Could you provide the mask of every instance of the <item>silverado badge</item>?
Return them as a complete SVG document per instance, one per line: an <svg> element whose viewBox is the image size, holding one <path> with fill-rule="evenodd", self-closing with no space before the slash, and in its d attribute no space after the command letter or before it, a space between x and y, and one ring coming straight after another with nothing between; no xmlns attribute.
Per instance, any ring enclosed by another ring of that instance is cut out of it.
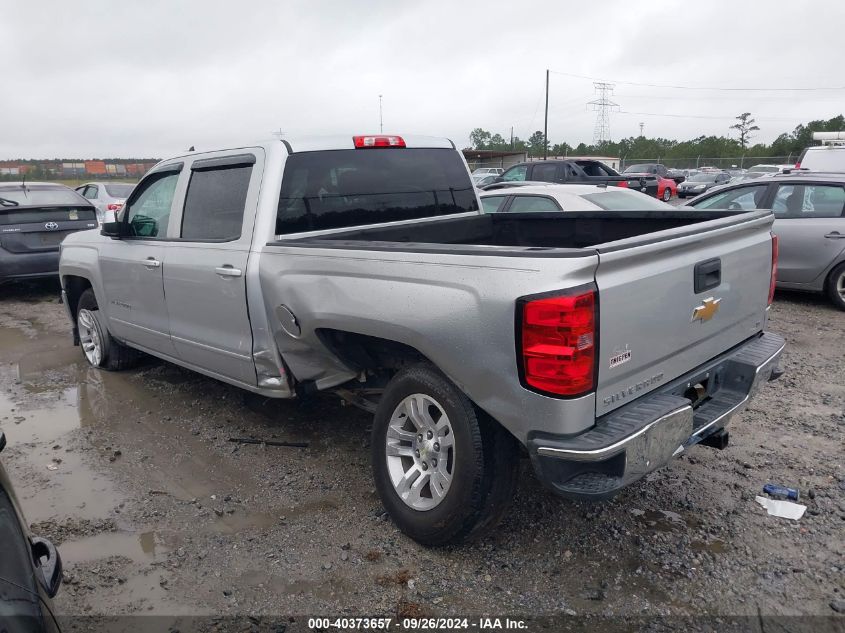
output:
<svg viewBox="0 0 845 633"><path fill-rule="evenodd" d="M720 306L721 298L715 300L712 296L703 300L702 304L695 308L693 312L691 321L699 320L703 322L708 321L718 312Z"/></svg>

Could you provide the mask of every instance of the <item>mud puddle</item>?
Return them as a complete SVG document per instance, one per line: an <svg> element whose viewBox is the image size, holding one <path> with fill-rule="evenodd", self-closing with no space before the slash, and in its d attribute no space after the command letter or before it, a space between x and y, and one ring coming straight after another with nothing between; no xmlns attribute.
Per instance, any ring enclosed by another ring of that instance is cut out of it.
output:
<svg viewBox="0 0 845 633"><path fill-rule="evenodd" d="M63 562L68 564L92 561L118 556L127 558L136 563L149 563L154 561L168 550L164 545L161 538L154 530L139 533L119 532L105 532L81 539L63 542L60 548Z"/></svg>

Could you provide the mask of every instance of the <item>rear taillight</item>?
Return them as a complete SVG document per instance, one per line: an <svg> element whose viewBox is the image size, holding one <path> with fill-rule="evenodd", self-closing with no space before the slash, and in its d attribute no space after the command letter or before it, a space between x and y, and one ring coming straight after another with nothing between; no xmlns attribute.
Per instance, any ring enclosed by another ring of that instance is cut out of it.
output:
<svg viewBox="0 0 845 633"><path fill-rule="evenodd" d="M795 169L800 169L801 167L801 163L800 161L795 163Z"/></svg>
<svg viewBox="0 0 845 633"><path fill-rule="evenodd" d="M619 187L627 188L629 187L629 183L628 182L623 180L624 181L619 181L614 184Z"/></svg>
<svg viewBox="0 0 845 633"><path fill-rule="evenodd" d="M107 207L109 211L118 211L123 208L123 204L117 203L111 203L107 205Z"/></svg>
<svg viewBox="0 0 845 633"><path fill-rule="evenodd" d="M406 147L405 143L402 137L398 136L392 136L375 135L371 136L353 136L353 140L355 148L402 148Z"/></svg>
<svg viewBox="0 0 845 633"><path fill-rule="evenodd" d="M771 234L772 244L771 273L768 301L768 305L772 305L774 296L776 283L778 258L779 254L779 237L773 233Z"/></svg>
<svg viewBox="0 0 845 633"><path fill-rule="evenodd" d="M595 385L596 307L595 291L591 290L580 294L528 300L521 304L521 352L522 376L525 386L542 392L564 396L577 396L593 390Z"/></svg>

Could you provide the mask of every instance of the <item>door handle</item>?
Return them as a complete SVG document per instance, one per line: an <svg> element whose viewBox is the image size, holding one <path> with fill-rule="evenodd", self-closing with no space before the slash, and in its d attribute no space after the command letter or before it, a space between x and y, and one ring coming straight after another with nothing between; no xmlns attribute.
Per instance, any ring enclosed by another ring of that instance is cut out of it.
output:
<svg viewBox="0 0 845 633"><path fill-rule="evenodd" d="M837 231L832 231L834 232L829 233L824 236L825 238L836 239L845 239L845 234L841 234Z"/></svg>
<svg viewBox="0 0 845 633"><path fill-rule="evenodd" d="M157 268L161 267L161 262L152 257L148 257L143 263L144 266L150 269Z"/></svg>
<svg viewBox="0 0 845 633"><path fill-rule="evenodd" d="M223 266L215 268L215 272L222 277L239 277L242 275L242 271L229 265L225 265Z"/></svg>

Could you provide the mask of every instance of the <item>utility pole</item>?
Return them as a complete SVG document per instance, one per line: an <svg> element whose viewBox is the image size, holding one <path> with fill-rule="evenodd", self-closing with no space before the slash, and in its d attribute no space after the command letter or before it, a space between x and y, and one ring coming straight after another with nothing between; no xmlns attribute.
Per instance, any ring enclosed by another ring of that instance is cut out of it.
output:
<svg viewBox="0 0 845 633"><path fill-rule="evenodd" d="M511 126L510 131L510 143L511 151L515 150L514 149L514 143L513 130L513 126Z"/></svg>
<svg viewBox="0 0 845 633"><path fill-rule="evenodd" d="M382 96L383 95L379 94L379 113L380 127L379 129L380 133L383 133L383 117L382 100Z"/></svg>
<svg viewBox="0 0 845 633"><path fill-rule="evenodd" d="M543 155L545 160L547 158L548 150L548 138L547 134L548 130L548 114L549 92L549 71L547 68L546 73L545 96L545 109L544 132L544 151Z"/></svg>
<svg viewBox="0 0 845 633"><path fill-rule="evenodd" d="M609 100L615 85L610 83L602 82L594 82L595 89L598 94L598 98L587 103L597 114L593 138L594 146L610 139L609 113L615 108L619 108L619 104Z"/></svg>
<svg viewBox="0 0 845 633"><path fill-rule="evenodd" d="M643 137L644 122L640 122L639 124L640 132L640 137Z"/></svg>

